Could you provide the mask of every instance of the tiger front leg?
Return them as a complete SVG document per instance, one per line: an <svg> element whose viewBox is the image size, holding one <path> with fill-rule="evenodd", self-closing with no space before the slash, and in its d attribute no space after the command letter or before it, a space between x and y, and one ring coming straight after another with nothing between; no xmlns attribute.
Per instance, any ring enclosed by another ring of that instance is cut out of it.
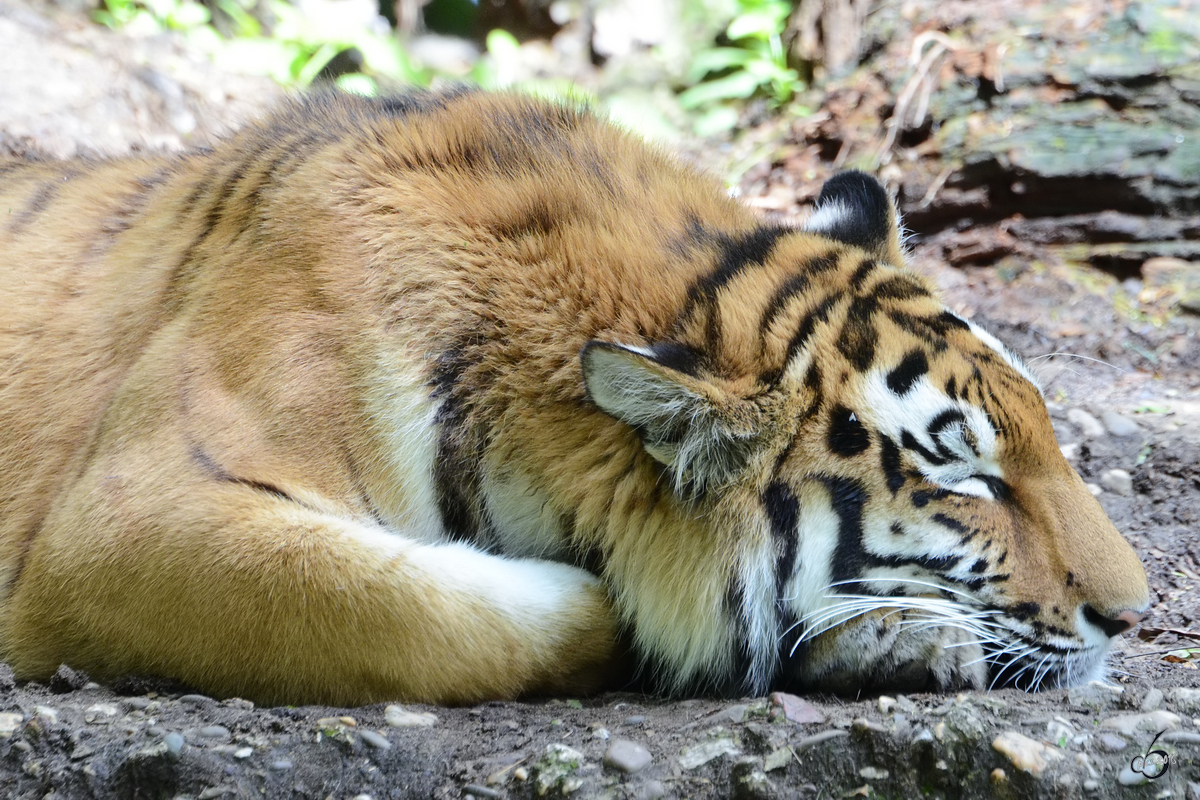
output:
<svg viewBox="0 0 1200 800"><path fill-rule="evenodd" d="M21 678L46 679L64 662L104 681L131 674L169 677L216 696L239 696L267 703L322 703L348 705L394 700L457 704L540 693L584 693L602 686L613 658L617 622L603 587L588 572L552 562L491 556L462 544L423 544L396 535L378 526L242 483L215 483L152 490L100 472L83 480L52 513L31 543L1 615L3 652Z"/></svg>

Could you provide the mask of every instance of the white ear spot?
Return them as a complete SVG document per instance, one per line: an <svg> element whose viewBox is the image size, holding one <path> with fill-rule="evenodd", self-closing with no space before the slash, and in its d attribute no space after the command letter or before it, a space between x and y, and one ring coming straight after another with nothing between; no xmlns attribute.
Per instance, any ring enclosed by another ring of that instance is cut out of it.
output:
<svg viewBox="0 0 1200 800"><path fill-rule="evenodd" d="M852 213L850 209L840 202L835 201L826 203L816 210L803 225L802 230L819 234L827 234L837 230L847 223Z"/></svg>

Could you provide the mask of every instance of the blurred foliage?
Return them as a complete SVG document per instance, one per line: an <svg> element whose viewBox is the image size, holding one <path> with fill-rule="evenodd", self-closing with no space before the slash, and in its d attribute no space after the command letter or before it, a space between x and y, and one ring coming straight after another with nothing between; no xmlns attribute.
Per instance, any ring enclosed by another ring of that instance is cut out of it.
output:
<svg viewBox="0 0 1200 800"><path fill-rule="evenodd" d="M688 86L678 97L683 109L699 113L695 126L701 135L723 132L735 126L739 115L739 103L757 95L765 96L773 107L780 107L806 87L797 72L788 66L783 36L792 7L788 0L738 0L737 13L724 31L729 45L702 49L695 54L686 78Z"/></svg>
<svg viewBox="0 0 1200 800"><path fill-rule="evenodd" d="M209 5L193 0L104 0L104 7L94 14L96 20L113 28L136 28L145 32L179 31L228 70L269 75L287 87L306 87L317 79L333 78L342 89L370 96L385 86L411 85L427 86L440 77L491 88L516 87L551 96L580 96L580 90L567 80L519 80L523 74L521 45L511 33L497 28L486 37L486 53L464 74L443 75L415 60L403 42L381 16L369 25L361 15L346 14L336 4L295 0L206 0ZM788 102L804 86L795 70L788 68L782 39L792 5L785 0L681 0L680 25L704 16L705 24L684 25L694 32L680 38L686 49L678 70L688 65L677 101L700 135L720 134L736 126L743 103L753 97L765 97L773 108ZM210 7L222 16L220 27L214 24ZM268 28L262 18L273 20Z"/></svg>

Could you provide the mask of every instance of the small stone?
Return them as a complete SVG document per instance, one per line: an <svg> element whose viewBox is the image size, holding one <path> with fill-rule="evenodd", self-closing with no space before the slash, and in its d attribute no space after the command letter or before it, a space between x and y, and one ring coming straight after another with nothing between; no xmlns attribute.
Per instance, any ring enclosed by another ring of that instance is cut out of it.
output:
<svg viewBox="0 0 1200 800"><path fill-rule="evenodd" d="M1074 442L1060 445L1060 451L1066 460L1073 463L1079 460L1081 449L1081 443Z"/></svg>
<svg viewBox="0 0 1200 800"><path fill-rule="evenodd" d="M108 724L114 720L119 714L119 710L115 705L104 703L97 703L87 708L84 713L84 718L86 722L99 725Z"/></svg>
<svg viewBox="0 0 1200 800"><path fill-rule="evenodd" d="M383 735L374 731L366 729L363 729L357 732L361 740L369 746L378 750L385 751L391 747L392 743Z"/></svg>
<svg viewBox="0 0 1200 800"><path fill-rule="evenodd" d="M1105 434L1105 428L1094 416L1080 408L1073 408L1068 410L1066 416L1068 421L1075 425L1082 435L1088 438L1102 438Z"/></svg>
<svg viewBox="0 0 1200 800"><path fill-rule="evenodd" d="M794 754L790 747L784 746L770 752L764 759L764 770L769 772L784 768L790 764L794 758Z"/></svg>
<svg viewBox="0 0 1200 800"><path fill-rule="evenodd" d="M1132 786L1141 785L1147 783L1148 779L1146 775L1140 772L1134 772L1130 765L1125 765L1118 775L1117 779L1120 784L1127 786Z"/></svg>
<svg viewBox="0 0 1200 800"><path fill-rule="evenodd" d="M1164 710L1156 710L1151 712L1130 714L1120 714L1101 721L1099 727L1103 730L1113 730L1125 736L1133 738L1145 733L1156 733L1166 730L1172 730L1178 727L1182 720L1179 716Z"/></svg>
<svg viewBox="0 0 1200 800"><path fill-rule="evenodd" d="M1094 497L1098 497L1103 494L1103 488L1098 484L1091 482L1085 483L1085 487L1090 494Z"/></svg>
<svg viewBox="0 0 1200 800"><path fill-rule="evenodd" d="M388 705L385 709L385 720L390 727L431 727L437 722L437 716L427 712L415 712L409 711L397 705Z"/></svg>
<svg viewBox="0 0 1200 800"><path fill-rule="evenodd" d="M1061 760L1065 757L1058 748L1030 738L1014 731L1007 731L996 737L992 743L992 747L1010 760L1016 768L1036 776L1044 772L1050 763Z"/></svg>
<svg viewBox="0 0 1200 800"><path fill-rule="evenodd" d="M860 769L858 773L861 777L867 780L885 780L890 776L890 772L886 769L879 768L872 766L868 766Z"/></svg>
<svg viewBox="0 0 1200 800"><path fill-rule="evenodd" d="M1200 715L1200 689L1184 688L1176 688L1169 691L1166 698L1179 710L1190 715Z"/></svg>
<svg viewBox="0 0 1200 800"><path fill-rule="evenodd" d="M234 758L241 759L249 758L253 753L253 748L247 746L236 749L232 754Z"/></svg>
<svg viewBox="0 0 1200 800"><path fill-rule="evenodd" d="M1164 693L1156 687L1147 691L1140 704L1139 709L1144 712L1149 712L1157 710L1162 706L1164 699Z"/></svg>
<svg viewBox="0 0 1200 800"><path fill-rule="evenodd" d="M604 765L612 769L628 774L632 774L640 771L649 765L653 759L651 754L646 748L639 744L625 739L613 739L605 753L603 759Z"/></svg>
<svg viewBox="0 0 1200 800"><path fill-rule="evenodd" d="M1097 735L1096 740L1098 746L1102 751L1113 753L1125 750L1128 746L1127 742L1119 736L1105 732Z"/></svg>
<svg viewBox="0 0 1200 800"><path fill-rule="evenodd" d="M741 753L733 736L718 728L711 732L706 740L684 749L679 759L679 763L684 769L691 770L701 766L723 756L735 756Z"/></svg>
<svg viewBox="0 0 1200 800"><path fill-rule="evenodd" d="M44 725L52 725L58 723L58 714L55 709L44 705L39 705L35 707L35 717L40 719Z"/></svg>
<svg viewBox="0 0 1200 800"><path fill-rule="evenodd" d="M145 697L130 697L121 699L120 704L127 709L131 711L146 711L152 705L153 701Z"/></svg>
<svg viewBox="0 0 1200 800"><path fill-rule="evenodd" d="M645 724L645 717L641 715L634 715L628 717L622 721L621 725L639 726Z"/></svg>
<svg viewBox="0 0 1200 800"><path fill-rule="evenodd" d="M225 699L222 704L227 707L241 710L250 711L254 709L255 705L252 701L236 697Z"/></svg>
<svg viewBox="0 0 1200 800"><path fill-rule="evenodd" d="M295 766L292 761L284 759L272 762L270 766L272 770L281 771L286 771L291 769Z"/></svg>
<svg viewBox="0 0 1200 800"><path fill-rule="evenodd" d="M1117 707L1124 692L1123 688L1111 685L1097 680L1093 680L1081 686L1072 687L1068 692L1068 701L1071 706L1090 709L1097 712Z"/></svg>
<svg viewBox="0 0 1200 800"><path fill-rule="evenodd" d="M196 694L194 693L181 695L178 699L179 702L194 705L201 705L216 702L211 698L201 694Z"/></svg>
<svg viewBox="0 0 1200 800"><path fill-rule="evenodd" d="M1008 779L1006 772L1001 768L994 768L990 774L990 779L993 784L997 785L1005 783Z"/></svg>
<svg viewBox="0 0 1200 800"><path fill-rule="evenodd" d="M781 717L795 724L824 724L829 718L822 711L806 700L795 695L782 692L775 692L770 695L770 719L775 720Z"/></svg>
<svg viewBox="0 0 1200 800"><path fill-rule="evenodd" d="M476 798L482 798L485 800L495 800L504 796L503 792L486 786L471 783L463 786L463 792L464 796L472 796Z"/></svg>
<svg viewBox="0 0 1200 800"><path fill-rule="evenodd" d="M1114 411L1109 410L1102 413L1101 419L1105 428L1113 435L1119 437L1126 437L1135 435L1140 433L1140 427L1132 420Z"/></svg>
<svg viewBox="0 0 1200 800"><path fill-rule="evenodd" d="M1106 489L1116 494L1123 496L1130 496L1133 492L1133 484L1132 477L1128 471L1119 468L1108 470L1101 475L1100 480L1101 485Z"/></svg>
<svg viewBox="0 0 1200 800"><path fill-rule="evenodd" d="M878 699L878 706L880 713L885 714L889 713L897 705L897 701L893 698L881 695Z"/></svg>
<svg viewBox="0 0 1200 800"><path fill-rule="evenodd" d="M231 732L223 726L219 725L204 726L196 730L196 735L205 739L225 739L231 737Z"/></svg>
<svg viewBox="0 0 1200 800"><path fill-rule="evenodd" d="M711 717L709 721L713 723L742 723L745 719L749 708L748 704L735 704L719 711Z"/></svg>
<svg viewBox="0 0 1200 800"><path fill-rule="evenodd" d="M56 694L62 694L82 689L89 682L88 675L78 672L63 664L58 669L49 681L49 690Z"/></svg>
<svg viewBox="0 0 1200 800"><path fill-rule="evenodd" d="M804 750L835 738L845 737L849 736L849 731L834 729L820 732L803 738L797 741L793 746L793 750L798 753Z"/></svg>
<svg viewBox="0 0 1200 800"><path fill-rule="evenodd" d="M1098 791L1100 785L1097 780L1089 778L1084 780L1082 784L1082 787L1085 791L1090 793Z"/></svg>
<svg viewBox="0 0 1200 800"><path fill-rule="evenodd" d="M604 741L609 739L611 734L605 727L597 727L592 731L591 736L592 738Z"/></svg>
<svg viewBox="0 0 1200 800"><path fill-rule="evenodd" d="M656 780L651 780L644 783L634 796L639 800L659 800L667 795L667 790L666 786L663 782Z"/></svg>
<svg viewBox="0 0 1200 800"><path fill-rule="evenodd" d="M173 756L178 756L181 752L184 745L184 738L179 732L171 732L166 735L163 740L167 748L168 753Z"/></svg>

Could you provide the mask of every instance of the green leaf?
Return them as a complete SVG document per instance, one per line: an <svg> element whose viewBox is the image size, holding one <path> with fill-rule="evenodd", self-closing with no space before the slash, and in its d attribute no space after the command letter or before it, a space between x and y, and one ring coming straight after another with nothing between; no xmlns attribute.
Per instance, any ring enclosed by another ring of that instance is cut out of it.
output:
<svg viewBox="0 0 1200 800"><path fill-rule="evenodd" d="M338 76L334 83L344 92L369 97L377 96L378 88L374 79L361 73L349 73Z"/></svg>
<svg viewBox="0 0 1200 800"><path fill-rule="evenodd" d="M738 111L734 108L722 105L714 107L701 115L694 121L693 128L696 134L701 137L708 137L723 134L733 129L737 124L739 117Z"/></svg>
<svg viewBox="0 0 1200 800"><path fill-rule="evenodd" d="M679 94L679 104L686 109L697 108L708 103L731 99L744 99L750 97L763 82L750 72L740 71L728 76L694 86Z"/></svg>
<svg viewBox="0 0 1200 800"><path fill-rule="evenodd" d="M742 67L755 56L750 51L742 48L727 48L713 48L699 52L692 60L686 79L690 83L697 83L710 73L720 72L735 67Z"/></svg>
<svg viewBox="0 0 1200 800"><path fill-rule="evenodd" d="M731 21L726 31L729 38L735 40L751 37L765 39L771 36L780 34L783 30L788 12L787 4L778 4L762 9L741 14Z"/></svg>

